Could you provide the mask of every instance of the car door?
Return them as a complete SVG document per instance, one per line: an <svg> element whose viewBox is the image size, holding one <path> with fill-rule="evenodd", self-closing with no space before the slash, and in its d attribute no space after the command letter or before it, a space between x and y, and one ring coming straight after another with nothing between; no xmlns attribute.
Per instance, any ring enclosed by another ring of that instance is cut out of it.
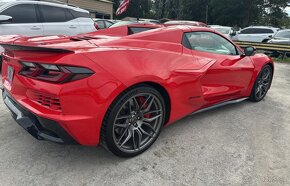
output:
<svg viewBox="0 0 290 186"><path fill-rule="evenodd" d="M29 4L18 4L10 7L1 12L0 14L3 15L11 16L12 17L12 21L8 23L0 24L0 34L3 35L13 35L36 36L42 36L43 34L43 27L42 23L39 22L39 18L38 14L36 10L36 6L35 4L31 4L27 3Z"/></svg>
<svg viewBox="0 0 290 186"><path fill-rule="evenodd" d="M265 42L271 39L271 38L274 34L274 31L272 29L264 28L256 28L255 31L255 35L254 33L255 37L254 38L255 42Z"/></svg>
<svg viewBox="0 0 290 186"><path fill-rule="evenodd" d="M256 42L256 33L254 28L247 28L245 29L240 31L238 35L236 36L238 37L237 40L240 41Z"/></svg>
<svg viewBox="0 0 290 186"><path fill-rule="evenodd" d="M76 35L81 32L80 31L79 25L77 21L73 18L73 16L68 9L60 7L47 5L39 4L40 11L42 16L43 27L44 31L44 35Z"/></svg>
<svg viewBox="0 0 290 186"><path fill-rule="evenodd" d="M254 68L254 66L250 57L243 56L241 51L233 44L229 40L222 36L218 34L210 32L192 32L190 33L186 33L186 37L190 45L193 57L196 57L204 59L210 59L215 62L206 70L204 74L200 80L204 99L209 103L214 103L227 100L241 97L247 90L251 80ZM208 63L208 60L200 60L206 63Z"/></svg>

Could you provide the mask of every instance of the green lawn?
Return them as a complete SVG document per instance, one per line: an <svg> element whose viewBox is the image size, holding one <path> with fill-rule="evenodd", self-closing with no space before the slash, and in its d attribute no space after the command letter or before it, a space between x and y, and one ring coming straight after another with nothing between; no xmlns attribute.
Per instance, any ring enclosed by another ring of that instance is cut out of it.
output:
<svg viewBox="0 0 290 186"><path fill-rule="evenodd" d="M283 59L281 58L273 58L274 63L275 62L284 63L290 63L290 58L287 57Z"/></svg>

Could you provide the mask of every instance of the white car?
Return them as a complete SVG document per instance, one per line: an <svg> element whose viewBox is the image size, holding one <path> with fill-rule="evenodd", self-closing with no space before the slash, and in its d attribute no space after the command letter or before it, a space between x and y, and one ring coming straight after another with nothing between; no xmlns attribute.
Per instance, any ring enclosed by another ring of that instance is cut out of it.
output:
<svg viewBox="0 0 290 186"><path fill-rule="evenodd" d="M272 38L279 30L279 28L270 27L266 26L251 26L253 27L249 27L245 28L238 32L237 33L232 39L236 41L255 42L266 42Z"/></svg>
<svg viewBox="0 0 290 186"><path fill-rule="evenodd" d="M210 27L221 33L228 38L231 39L231 38L234 33L234 31L232 27L223 26L214 25L210 26Z"/></svg>
<svg viewBox="0 0 290 186"><path fill-rule="evenodd" d="M46 2L38 1L14 1L8 0L6 1L0 1L0 35L9 35L13 34L29 36L56 35L73 35L95 31L94 21L90 17L89 12L80 8L62 4Z"/></svg>
<svg viewBox="0 0 290 186"><path fill-rule="evenodd" d="M75 35L83 33L91 32L96 30L94 22L90 17L89 12L80 8L62 4L56 3L36 1L25 1L9 0L0 1L0 36L7 35L39 36L50 35ZM0 54L4 51L0 46ZM0 70L1 68L1 56L0 58Z"/></svg>

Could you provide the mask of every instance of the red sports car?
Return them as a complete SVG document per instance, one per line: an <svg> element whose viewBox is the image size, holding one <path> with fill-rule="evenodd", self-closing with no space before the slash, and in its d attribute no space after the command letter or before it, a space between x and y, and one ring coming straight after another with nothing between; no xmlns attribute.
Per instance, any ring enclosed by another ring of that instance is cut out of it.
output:
<svg viewBox="0 0 290 186"><path fill-rule="evenodd" d="M255 54L254 48L249 47L244 50L221 34L209 28L203 27L178 26L157 28L148 26L130 25L73 37L55 36L29 38L16 36L7 36L0 38L1 44L5 49L3 56L3 99L17 123L39 140L47 140L58 143L74 143L90 146L101 144L118 156L127 157L135 156L143 152L151 146L158 137L162 128L192 113L199 112L227 104L234 103L247 99L257 102L264 98L271 85L274 67L271 59L263 54Z"/></svg>

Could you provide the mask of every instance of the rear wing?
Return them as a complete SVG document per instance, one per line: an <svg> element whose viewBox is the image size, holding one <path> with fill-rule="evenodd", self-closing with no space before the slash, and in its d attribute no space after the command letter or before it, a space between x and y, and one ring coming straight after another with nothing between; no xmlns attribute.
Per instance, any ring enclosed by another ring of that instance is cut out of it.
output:
<svg viewBox="0 0 290 186"><path fill-rule="evenodd" d="M36 46L27 46L11 44L4 43L0 43L0 47L1 45L5 50L12 51L36 51L43 52L60 53L74 53L74 51L65 49L51 48L42 47Z"/></svg>

